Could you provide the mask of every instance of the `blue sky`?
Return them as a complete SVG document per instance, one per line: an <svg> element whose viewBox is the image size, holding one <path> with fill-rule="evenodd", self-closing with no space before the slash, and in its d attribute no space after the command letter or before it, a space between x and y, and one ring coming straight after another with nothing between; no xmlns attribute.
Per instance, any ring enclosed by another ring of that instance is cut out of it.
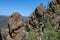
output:
<svg viewBox="0 0 60 40"><path fill-rule="evenodd" d="M31 13L32 15L32 13L35 9L35 8L41 4L43 4L43 6L47 6L48 4L51 0L0 0L0 15L5 15L9 16L10 15L14 12L18 12L23 16L29 16Z"/></svg>

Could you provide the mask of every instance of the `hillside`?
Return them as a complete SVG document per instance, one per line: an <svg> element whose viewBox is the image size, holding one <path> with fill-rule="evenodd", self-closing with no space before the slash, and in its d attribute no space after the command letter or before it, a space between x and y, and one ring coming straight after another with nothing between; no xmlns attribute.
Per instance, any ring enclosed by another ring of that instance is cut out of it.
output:
<svg viewBox="0 0 60 40"><path fill-rule="evenodd" d="M7 28L8 20L9 20L9 16L0 16L0 26L3 28Z"/></svg>

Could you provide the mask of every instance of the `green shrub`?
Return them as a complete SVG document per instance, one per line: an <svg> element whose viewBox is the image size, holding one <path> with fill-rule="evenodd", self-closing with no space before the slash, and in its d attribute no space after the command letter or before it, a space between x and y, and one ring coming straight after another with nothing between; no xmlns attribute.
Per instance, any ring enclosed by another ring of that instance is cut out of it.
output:
<svg viewBox="0 0 60 40"><path fill-rule="evenodd" d="M28 40L37 40L37 38L34 32L29 32L28 36Z"/></svg>
<svg viewBox="0 0 60 40"><path fill-rule="evenodd" d="M59 40L58 34L59 33L55 31L54 28L53 24L52 19L53 16L48 14L45 15L46 20L44 24L45 24L45 29L43 33L44 35L43 36L43 40Z"/></svg>

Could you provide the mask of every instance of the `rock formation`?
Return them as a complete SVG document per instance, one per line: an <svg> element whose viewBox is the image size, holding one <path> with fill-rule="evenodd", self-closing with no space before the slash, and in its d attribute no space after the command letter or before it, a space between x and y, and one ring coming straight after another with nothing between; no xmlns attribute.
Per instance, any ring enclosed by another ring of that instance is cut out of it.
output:
<svg viewBox="0 0 60 40"><path fill-rule="evenodd" d="M60 16L56 16L53 20L55 28L53 28L57 31L59 31L60 27Z"/></svg>
<svg viewBox="0 0 60 40"><path fill-rule="evenodd" d="M54 1L50 2L49 7L50 12L54 12L55 14L55 10L57 7L60 11L60 0L52 0Z"/></svg>
<svg viewBox="0 0 60 40"><path fill-rule="evenodd" d="M35 10L32 16L30 18L29 16L28 24L29 24L34 28L41 28L42 31L44 27L44 14L46 13L45 9L42 8L44 7L38 6Z"/></svg>
<svg viewBox="0 0 60 40"><path fill-rule="evenodd" d="M60 21L59 20L60 20L60 16L59 15L57 15L57 13L56 13L56 7L59 11L60 9L59 9L60 7L59 7L60 4L57 2L57 0L54 0L52 2L50 2L50 4L49 4L49 9L48 10L46 10L43 7L39 6L35 10L32 15L28 19L27 25L30 28L32 27L33 30L34 28L40 28L40 30L41 32L44 32L44 29L45 29L45 23L47 21L47 19L45 19L45 15L48 14L49 16L51 16L52 18L51 18L51 20L54 26L54 28L56 31L59 31L60 30L60 27L59 27ZM53 15L52 17L51 15ZM48 11L50 11L48 12ZM52 14L53 13L53 14Z"/></svg>
<svg viewBox="0 0 60 40"><path fill-rule="evenodd" d="M43 16L46 12L44 8L40 6L38 6L35 10L35 14L41 16Z"/></svg>
<svg viewBox="0 0 60 40"><path fill-rule="evenodd" d="M14 13L10 18L8 24L9 30L9 34L11 38L13 38L19 33L23 31L23 29L21 29L24 25L23 19L22 18L20 14L18 13Z"/></svg>
<svg viewBox="0 0 60 40"><path fill-rule="evenodd" d="M35 33L37 37L36 38L38 38L38 40L40 40L41 39L42 40L41 35L43 35L43 33L40 32L44 32L45 31L44 29L46 29L45 23L48 21L48 22L51 22L52 21L52 23L50 24L51 27L51 24L54 26L52 28L54 27L54 30L55 30L57 31L60 32L60 15L59 16L56 10L58 9L59 12L60 13L60 0L53 0L52 2L49 3L49 9L48 10L44 9L42 6L38 6L33 13L24 23L24 20L22 19L22 16L20 14L16 12L16 13L13 14L11 15L8 23L8 27L9 29L8 29L8 32L5 31L7 33L7 36L6 36L7 37L6 40L28 40L28 34L30 31L31 33ZM37 33L35 31L36 28L38 31ZM5 37L5 35L1 35ZM2 32L2 34L5 34ZM26 36L27 36L27 39L26 39ZM45 16L47 16L47 18ZM26 29L28 29L28 31ZM56 9L56 8L58 8ZM52 15L54 15L52 16ZM49 27L50 28L50 27ZM9 32L9 33L8 33ZM39 34L40 33L40 34ZM38 35L37 35L38 34Z"/></svg>
<svg viewBox="0 0 60 40"><path fill-rule="evenodd" d="M51 12L55 13L52 15L54 15L53 22L55 26L56 31L60 30L59 24L60 22L60 15L59 17L60 13L56 13L59 12L60 12L60 0L52 0L54 1L50 2L49 6L50 10L49 8L50 12Z"/></svg>
<svg viewBox="0 0 60 40"><path fill-rule="evenodd" d="M19 30L22 26L23 28L24 22L23 24L23 19L20 17L22 16L17 13L15 13L10 17L8 25L9 29L9 33L12 38L15 37L16 34L20 32Z"/></svg>

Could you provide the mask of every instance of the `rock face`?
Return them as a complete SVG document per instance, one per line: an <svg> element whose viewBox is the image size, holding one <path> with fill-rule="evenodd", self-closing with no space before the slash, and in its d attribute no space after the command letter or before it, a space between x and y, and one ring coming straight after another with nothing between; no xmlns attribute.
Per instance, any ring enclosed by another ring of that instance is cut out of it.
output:
<svg viewBox="0 0 60 40"><path fill-rule="evenodd" d="M2 37L0 32L0 40L2 40Z"/></svg>
<svg viewBox="0 0 60 40"><path fill-rule="evenodd" d="M40 28L40 31L42 31L43 32L45 28L45 24L44 24L47 21L47 19L45 20L45 16L47 13L50 16L50 15L53 15L53 17L51 18L51 21L53 21L54 28L55 30L60 32L60 16L58 15L58 13L55 13L57 12L60 11L60 5L59 3L58 0L53 0L52 2L50 2L50 4L49 4L49 9L48 10L49 10L49 13L45 9L43 9L43 7L39 6L35 10L32 15L31 15L28 20L28 24L27 25L30 25L28 27L30 26L30 27L33 27L33 28ZM58 11L56 11L58 9ZM60 0L59 1L60 1ZM56 9L57 8L57 9ZM59 13L60 13L60 12ZM53 14L52 14L53 13Z"/></svg>
<svg viewBox="0 0 60 40"><path fill-rule="evenodd" d="M23 20L20 14L18 13L14 13L10 18L8 24L9 29L9 33L12 39L13 38L17 35L15 34L17 34L21 31L19 29L23 27L23 24L24 26Z"/></svg>
<svg viewBox="0 0 60 40"><path fill-rule="evenodd" d="M50 1L49 8L50 6L50 11L55 13L55 10L54 10L57 3L56 4L56 0L55 0L51 2Z"/></svg>
<svg viewBox="0 0 60 40"><path fill-rule="evenodd" d="M49 8L50 6L50 12L53 12L55 16L54 15L53 22L55 26L55 30L58 31L60 30L60 26L59 28L60 24L60 18L59 13L56 13L60 11L60 0L52 0L54 1L50 2Z"/></svg>
<svg viewBox="0 0 60 40"><path fill-rule="evenodd" d="M15 12L16 13L13 13L10 17L8 24L8 29L2 29L2 33L1 31L2 35L2 39L5 40L26 40L25 35L26 37L26 30L25 32L24 22L21 15L19 13Z"/></svg>
<svg viewBox="0 0 60 40"><path fill-rule="evenodd" d="M55 28L53 28L57 31L59 31L60 29L60 16L56 16L53 20L53 21Z"/></svg>
<svg viewBox="0 0 60 40"><path fill-rule="evenodd" d="M52 3L51 1L49 5L50 11L55 13L55 9L58 8L60 11L60 0L53 0Z"/></svg>
<svg viewBox="0 0 60 40"><path fill-rule="evenodd" d="M40 6L38 6L35 10L32 16L30 18L29 16L28 23L29 25L34 28L41 28L41 31L45 30L44 29L44 16L46 12L44 8Z"/></svg>
<svg viewBox="0 0 60 40"><path fill-rule="evenodd" d="M44 7L38 6L35 10L36 15L38 15L42 16L46 13L45 9L42 8Z"/></svg>
<svg viewBox="0 0 60 40"><path fill-rule="evenodd" d="M58 4L60 4L60 0L56 0Z"/></svg>

